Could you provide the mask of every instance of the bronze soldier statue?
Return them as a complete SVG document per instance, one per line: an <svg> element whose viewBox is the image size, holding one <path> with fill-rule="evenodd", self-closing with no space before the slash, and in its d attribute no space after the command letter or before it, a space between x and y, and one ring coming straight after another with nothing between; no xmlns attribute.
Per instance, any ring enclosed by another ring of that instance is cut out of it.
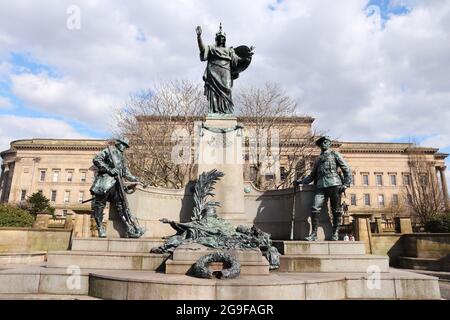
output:
<svg viewBox="0 0 450 320"><path fill-rule="evenodd" d="M126 236L132 238L139 238L146 232L140 227L136 218L131 213L129 209L125 193L127 189L123 184L122 177L133 182L139 182L138 178L131 174L124 161L124 152L129 146L129 141L126 137L117 139L114 147L109 147L105 149L100 153L94 157L93 162L98 171L90 191L94 198L92 203L93 213L97 226L99 237L106 238L106 231L103 225L103 213L107 200L115 205L118 214L125 225L127 232Z"/></svg>
<svg viewBox="0 0 450 320"><path fill-rule="evenodd" d="M332 241L339 241L339 230L343 213L343 209L341 203L341 195L351 185L351 171L349 166L339 152L330 149L331 145L331 139L327 136L319 138L316 142L316 145L321 148L321 154L316 160L310 175L302 179L294 181L295 186L302 184L308 184L314 181L316 187L316 191L312 208L311 218L312 230L311 234L304 239L308 241L316 241L319 217L324 204L330 199L332 213L333 215L333 230L332 235L328 239ZM338 168L342 171L342 177L338 171Z"/></svg>

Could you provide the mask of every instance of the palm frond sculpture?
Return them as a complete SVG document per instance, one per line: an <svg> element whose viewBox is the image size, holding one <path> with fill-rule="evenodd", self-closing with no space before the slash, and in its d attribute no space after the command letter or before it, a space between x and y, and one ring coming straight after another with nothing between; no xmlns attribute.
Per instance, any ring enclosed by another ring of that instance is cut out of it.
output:
<svg viewBox="0 0 450 320"><path fill-rule="evenodd" d="M194 206L193 215L191 221L202 220L202 211L208 207L216 207L220 206L220 203L215 201L207 201L208 196L214 197L215 194L213 192L215 183L225 174L215 169L208 172L203 172L199 177L195 185L194 194Z"/></svg>

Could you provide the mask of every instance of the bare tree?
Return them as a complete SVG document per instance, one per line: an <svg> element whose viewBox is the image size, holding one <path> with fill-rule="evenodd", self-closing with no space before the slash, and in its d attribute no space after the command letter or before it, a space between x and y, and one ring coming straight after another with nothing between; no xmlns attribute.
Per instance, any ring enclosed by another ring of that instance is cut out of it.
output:
<svg viewBox="0 0 450 320"><path fill-rule="evenodd" d="M261 88L250 87L240 90L236 97L236 112L241 122L245 123L247 135L246 140L246 147L249 154L248 162L254 172L249 176L257 188L264 189L275 189L291 187L291 182L298 176L305 172L309 164L311 156L314 151L314 133L310 132L309 124L314 120L308 117L292 117L298 114L298 104L275 83L267 83ZM282 179L276 179L276 168L281 165L282 170L278 175ZM264 180L269 175L269 181ZM267 172L274 173L266 175ZM308 125L304 125L305 121Z"/></svg>
<svg viewBox="0 0 450 320"><path fill-rule="evenodd" d="M428 161L424 155L414 148L410 148L409 158L410 176L408 185L406 187L406 201L410 208L413 217L417 218L423 225L437 214L444 211L444 204L436 175L436 171L433 164Z"/></svg>
<svg viewBox="0 0 450 320"><path fill-rule="evenodd" d="M195 178L195 170L192 149L192 142L189 138L194 136L194 127L193 122L196 117L200 118L206 114L207 108L201 86L188 81L173 81L162 83L149 90L131 96L127 104L118 114L117 123L121 134L130 137L131 146L128 158L130 169L149 183L154 186L170 188L182 188L191 180ZM180 163L173 159L174 146L182 144L186 146L179 155L186 160Z"/></svg>
<svg viewBox="0 0 450 320"><path fill-rule="evenodd" d="M201 85L187 81L173 81L159 84L152 90L148 90L131 96L125 107L120 111L117 117L118 134L128 136L131 141L131 148L127 155L130 169L153 186L169 188L183 188L190 181L196 178L197 168L194 159L196 142L194 121L203 121L207 111L207 104ZM268 83L264 87L244 89L239 92L235 100L236 112L240 122L244 124L247 135L246 146L247 152L251 151L252 164L256 171L254 182L257 187L264 189L274 189L290 187L292 180L306 171L311 161L311 155L317 151L314 147L314 136L309 129L313 119L308 117L294 117L297 113L297 103L280 89L276 84ZM282 173L283 179L274 179L278 174L269 182L264 181L266 171L270 165L279 170L280 163L284 169ZM183 145L187 147L179 150L187 159L181 163L175 162L173 152L176 145Z"/></svg>

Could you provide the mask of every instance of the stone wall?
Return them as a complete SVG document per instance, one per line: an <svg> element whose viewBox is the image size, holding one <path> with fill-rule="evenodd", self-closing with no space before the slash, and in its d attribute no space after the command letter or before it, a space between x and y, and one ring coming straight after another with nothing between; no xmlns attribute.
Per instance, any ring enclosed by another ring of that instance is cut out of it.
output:
<svg viewBox="0 0 450 320"><path fill-rule="evenodd" d="M148 228L145 237L158 238L174 234L173 230L169 225L160 223L158 219L165 218L171 220L185 222L189 221L193 208L193 197L190 185L183 190L173 190L157 188L138 189L134 194L128 196L129 205L132 211L138 218L142 226ZM273 239L289 239L291 230L293 199L293 189L264 191L258 190L250 183L244 183L244 197L246 225L255 225L265 231L271 233ZM296 194L295 224L294 239L300 239L309 234L309 224L308 219L313 198L314 186L300 186ZM121 224L112 207L108 224L108 237L118 237L122 230ZM321 218L321 226L319 230L319 236L324 239L324 230L331 233L331 224L327 214L323 214Z"/></svg>
<svg viewBox="0 0 450 320"><path fill-rule="evenodd" d="M390 259L390 265L394 266L398 264L398 257L404 256L404 248L401 234L372 234L372 254L379 255L388 255Z"/></svg>
<svg viewBox="0 0 450 320"><path fill-rule="evenodd" d="M67 250L69 247L71 236L71 230L49 230L25 228L0 228L0 252L21 252L44 251L48 251Z"/></svg>
<svg viewBox="0 0 450 320"><path fill-rule="evenodd" d="M412 234L404 235L403 239L404 243L405 256L411 257L426 258L442 258L447 257L450 253L450 234L432 234L426 233L424 234Z"/></svg>
<svg viewBox="0 0 450 320"><path fill-rule="evenodd" d="M382 255L388 255L390 258L390 264L394 266L398 265L398 258L401 257L436 258L442 258L450 256L450 234L444 234L416 233L414 234L372 234L373 248L373 254Z"/></svg>

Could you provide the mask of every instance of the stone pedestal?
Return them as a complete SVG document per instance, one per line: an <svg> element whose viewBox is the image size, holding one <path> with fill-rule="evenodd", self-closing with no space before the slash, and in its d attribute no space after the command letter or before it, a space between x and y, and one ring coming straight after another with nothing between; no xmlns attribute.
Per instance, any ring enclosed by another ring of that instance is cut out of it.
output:
<svg viewBox="0 0 450 320"><path fill-rule="evenodd" d="M218 212L221 217L236 225L242 224L247 225L251 224L247 219L245 213L244 201L243 156L243 136L242 129L236 129L237 123L237 118L233 117L218 117L208 116L203 124L203 128L199 130L199 134L198 138L199 144L198 148L199 152L198 157L198 174L216 169L226 174L215 186L215 195L214 200L219 201L222 206L218 208ZM227 132L219 132L222 130Z"/></svg>
<svg viewBox="0 0 450 320"><path fill-rule="evenodd" d="M35 222L33 226L34 228L43 229L48 228L49 221L52 216L52 215L44 213L40 214L37 214Z"/></svg>
<svg viewBox="0 0 450 320"><path fill-rule="evenodd" d="M395 219L394 217L396 232L399 233L404 234L408 234L413 233L412 227L411 218L405 217L396 217Z"/></svg>
<svg viewBox="0 0 450 320"><path fill-rule="evenodd" d="M72 230L74 228L74 224L75 216L74 214L67 214L65 223L64 228L70 230Z"/></svg>
<svg viewBox="0 0 450 320"><path fill-rule="evenodd" d="M92 237L91 218L91 214L89 213L77 213L75 217L73 228L73 234L74 238L88 238Z"/></svg>

